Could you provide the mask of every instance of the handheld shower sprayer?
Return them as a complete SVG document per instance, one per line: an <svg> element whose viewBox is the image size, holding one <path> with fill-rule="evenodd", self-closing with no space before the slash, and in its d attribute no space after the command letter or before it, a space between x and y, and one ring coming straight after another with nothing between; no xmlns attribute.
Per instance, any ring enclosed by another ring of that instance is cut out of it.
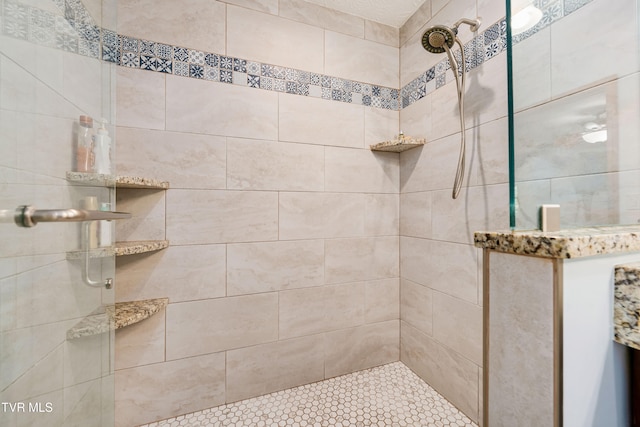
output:
<svg viewBox="0 0 640 427"><path fill-rule="evenodd" d="M428 51L432 53L441 53L446 52L456 81L457 90L461 132L461 142L459 159L452 194L453 200L458 197L464 177L465 165L465 153L466 149L464 120L464 99L466 70L464 48L463 44L457 36L459 26L463 24L469 25L472 32L477 31L482 23L479 17L475 19L463 18L459 20L451 27L440 25L436 25L428 28L424 33L422 37L422 46ZM461 76L459 76L459 65L451 51L455 42L459 45L461 54Z"/></svg>

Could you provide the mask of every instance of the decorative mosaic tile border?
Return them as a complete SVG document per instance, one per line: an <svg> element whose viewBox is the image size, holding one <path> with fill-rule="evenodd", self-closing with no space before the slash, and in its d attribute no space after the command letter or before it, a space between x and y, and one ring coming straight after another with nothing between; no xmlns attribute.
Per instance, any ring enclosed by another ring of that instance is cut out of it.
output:
<svg viewBox="0 0 640 427"><path fill-rule="evenodd" d="M197 50L129 37L97 26L80 0L53 0L61 12L59 15L23 4L18 0L2 0L2 33L12 37L113 63L122 66L235 85L312 97L391 110L399 110L407 107L443 86L455 76L445 73L451 68L447 57L400 89L365 83L336 77ZM466 71L472 70L506 50L506 21L503 17L464 45ZM543 18L535 27L513 38L514 44L524 40L563 17L572 13L593 0L535 0L534 5L543 11ZM460 50L453 52L460 63Z"/></svg>

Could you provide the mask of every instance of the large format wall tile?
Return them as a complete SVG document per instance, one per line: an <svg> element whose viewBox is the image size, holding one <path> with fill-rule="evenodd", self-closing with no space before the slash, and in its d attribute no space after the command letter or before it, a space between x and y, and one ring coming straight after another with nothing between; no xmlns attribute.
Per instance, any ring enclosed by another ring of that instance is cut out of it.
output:
<svg viewBox="0 0 640 427"><path fill-rule="evenodd" d="M167 343L166 356L167 360L171 360L274 341L278 340L278 296L276 292L263 294L171 304L167 308L167 330L166 339ZM201 326L207 324L207 329Z"/></svg>
<svg viewBox="0 0 640 427"><path fill-rule="evenodd" d="M116 72L116 98L117 102L116 109L117 125L150 129L165 130L165 75L161 73L149 73L143 70L120 68Z"/></svg>
<svg viewBox="0 0 640 427"><path fill-rule="evenodd" d="M478 404L479 388L478 369L477 365L453 351L441 345L431 338L406 323L401 322L401 353L400 360L405 364L437 391L450 401L473 420L478 421Z"/></svg>
<svg viewBox="0 0 640 427"><path fill-rule="evenodd" d="M227 249L227 295L238 295L307 287L323 285L324 281L324 244L322 240L307 240L305 241L277 242L238 244L228 244Z"/></svg>
<svg viewBox="0 0 640 427"><path fill-rule="evenodd" d="M401 282L400 296L401 314L401 320L416 328L427 335L432 336L433 320L433 291L429 288L406 279L402 277Z"/></svg>
<svg viewBox="0 0 640 427"><path fill-rule="evenodd" d="M280 339L296 337L361 325L364 320L364 295L365 291L364 282L341 285L328 286L282 291L279 295L279 321Z"/></svg>
<svg viewBox="0 0 640 427"><path fill-rule="evenodd" d="M400 311L400 290L398 277L391 279L382 279L365 282L365 323L383 322L389 320L399 319Z"/></svg>
<svg viewBox="0 0 640 427"><path fill-rule="evenodd" d="M355 281L398 277L399 273L398 257L399 245L397 236L389 237L358 238L325 240L325 283L342 283Z"/></svg>
<svg viewBox="0 0 640 427"><path fill-rule="evenodd" d="M372 324L326 333L325 338L326 342L325 347L326 356L325 367L325 376L328 378L370 368L399 360L399 320L392 320L385 322Z"/></svg>
<svg viewBox="0 0 640 427"><path fill-rule="evenodd" d="M324 340L322 335L312 335L305 337L292 339L240 349L228 351L226 360L227 368L227 403L322 380L325 374Z"/></svg>
<svg viewBox="0 0 640 427"><path fill-rule="evenodd" d="M167 238L175 245L238 242L278 240L278 194L273 192L186 190L169 190L167 197Z"/></svg>
<svg viewBox="0 0 640 427"><path fill-rule="evenodd" d="M234 189L302 191L322 191L324 187L324 148L320 146L313 146L306 144L281 143L269 141L227 138L227 189Z"/></svg>
<svg viewBox="0 0 640 427"><path fill-rule="evenodd" d="M360 148L364 147L364 127L365 107L346 103L327 102L327 100L314 98L304 97L288 94L279 94L279 140L284 141L333 146L355 147Z"/></svg>
<svg viewBox="0 0 640 427"><path fill-rule="evenodd" d="M224 137L122 127L117 127L117 139L116 168L119 175L140 176L157 179L170 182L171 188L195 188L224 189L226 185L226 146Z"/></svg>
<svg viewBox="0 0 640 427"><path fill-rule="evenodd" d="M225 403L225 353L217 353L203 356L127 369L117 371L115 376L116 404L116 427L127 427L159 420L219 405Z"/></svg>
<svg viewBox="0 0 640 427"><path fill-rule="evenodd" d="M355 149L327 147L325 151L325 190L334 192L397 193L399 182L399 157L396 153L375 152Z"/></svg>
<svg viewBox="0 0 640 427"><path fill-rule="evenodd" d="M150 191L146 189L120 189L116 195L116 203L118 210L132 213L132 218L118 223L116 229L116 241L165 240L165 216L166 196L164 191Z"/></svg>
<svg viewBox="0 0 640 427"><path fill-rule="evenodd" d="M219 1L197 0L187 0L177 3L170 0L119 0L118 5L118 32L128 36L196 49L221 53L225 53L225 5Z"/></svg>
<svg viewBox="0 0 640 427"><path fill-rule="evenodd" d="M213 298L224 297L226 292L225 286L226 278L226 245L200 245L172 246L162 251L116 258L117 277L116 296L116 301L133 301L168 297L171 303Z"/></svg>
<svg viewBox="0 0 640 427"><path fill-rule="evenodd" d="M164 361L165 349L165 313L162 311L141 322L116 331L115 345L116 361L115 366L116 370L151 364Z"/></svg>
<svg viewBox="0 0 640 427"><path fill-rule="evenodd" d="M365 20L362 18L301 0L280 0L280 16L286 18L318 27L360 38L364 38L365 32Z"/></svg>
<svg viewBox="0 0 640 427"><path fill-rule="evenodd" d="M262 13L229 5L227 9L227 54L231 56L246 58L271 64L322 73L324 66L324 49L323 45L324 31L314 26L304 24Z"/></svg>
<svg viewBox="0 0 640 427"><path fill-rule="evenodd" d="M438 292L433 292L433 336L436 340L482 367L482 328L483 322L482 307Z"/></svg>
<svg viewBox="0 0 640 427"><path fill-rule="evenodd" d="M350 36L329 31L325 31L325 73L364 82L390 87L398 87L399 75L398 52L397 48ZM353 61L354 54L358 56L358 61Z"/></svg>
<svg viewBox="0 0 640 427"><path fill-rule="evenodd" d="M278 94L270 91L257 91L253 89L230 84L212 84L208 81L172 76L168 76L166 84L166 106L167 130L227 136L276 140L278 133Z"/></svg>

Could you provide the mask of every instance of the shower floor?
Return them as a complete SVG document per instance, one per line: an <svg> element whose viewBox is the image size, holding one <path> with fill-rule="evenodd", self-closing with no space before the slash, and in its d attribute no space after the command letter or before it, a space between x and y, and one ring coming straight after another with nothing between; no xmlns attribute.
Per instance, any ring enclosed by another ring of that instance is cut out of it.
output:
<svg viewBox="0 0 640 427"><path fill-rule="evenodd" d="M140 427L216 427L220 426L281 427L316 427L403 426L412 427L447 426L478 427L474 423L416 375L400 361L390 364L338 377L196 412L145 425Z"/></svg>

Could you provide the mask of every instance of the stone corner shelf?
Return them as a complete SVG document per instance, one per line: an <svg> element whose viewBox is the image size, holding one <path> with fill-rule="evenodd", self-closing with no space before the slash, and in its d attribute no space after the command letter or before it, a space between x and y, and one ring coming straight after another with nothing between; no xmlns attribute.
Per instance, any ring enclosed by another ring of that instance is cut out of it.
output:
<svg viewBox="0 0 640 427"><path fill-rule="evenodd" d="M398 153L417 147L424 145L427 141L423 138L415 138L407 136L401 134L397 136L394 140L381 142L376 144L370 145L370 149L373 151L396 152Z"/></svg>
<svg viewBox="0 0 640 427"><path fill-rule="evenodd" d="M615 266L614 293L614 341L640 351L640 327L639 323L640 317L640 262L620 265Z"/></svg>
<svg viewBox="0 0 640 427"><path fill-rule="evenodd" d="M475 232L474 237L475 247L513 254L530 255L548 258L560 258L569 259L590 256L627 252L640 251L640 226L614 226L568 229L556 232L543 232L538 230L518 231Z"/></svg>
<svg viewBox="0 0 640 427"><path fill-rule="evenodd" d="M122 176L103 174L76 172L67 171L66 175L66 179L73 182L84 185L93 186L125 188L152 189L156 189L165 190L169 188L169 182L148 178L133 176Z"/></svg>
<svg viewBox="0 0 640 427"><path fill-rule="evenodd" d="M71 340L83 337L96 335L115 330L140 322L159 312L167 306L169 302L169 298L159 298L155 299L116 303L114 305L102 306L82 320L67 332L67 340Z"/></svg>
<svg viewBox="0 0 640 427"><path fill-rule="evenodd" d="M114 250L116 256L123 256L139 254L161 250L166 248L170 245L168 240L151 240L149 241L130 241L116 242Z"/></svg>

